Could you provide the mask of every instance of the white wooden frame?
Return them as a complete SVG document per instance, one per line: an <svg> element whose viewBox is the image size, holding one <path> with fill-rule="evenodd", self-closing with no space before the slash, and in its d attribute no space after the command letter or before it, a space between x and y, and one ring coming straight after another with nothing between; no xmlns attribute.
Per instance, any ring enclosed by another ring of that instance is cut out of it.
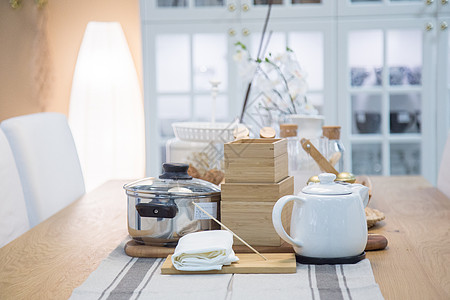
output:
<svg viewBox="0 0 450 300"><path fill-rule="evenodd" d="M254 5L251 0L224 0L224 6L195 7L194 0L188 0L188 6L176 8L157 7L157 0L140 0L141 11L143 11L141 20L148 21L177 22L189 20L205 20L216 21L221 20L254 19L264 19L267 13L267 5ZM331 16L336 15L337 4L337 0L324 0L319 4L293 4L288 0L284 0L282 5L272 5L271 19L282 19L287 17L294 18L305 18Z"/></svg>
<svg viewBox="0 0 450 300"><path fill-rule="evenodd" d="M416 1L402 1L396 2L389 0L380 0L380 2L356 3L352 3L351 0L338 0L338 16L356 16L356 17L377 15L381 16L386 15L397 15L418 16L431 16L435 13L438 6L436 2L441 1L439 0L431 1L428 5L426 0Z"/></svg>
<svg viewBox="0 0 450 300"><path fill-rule="evenodd" d="M450 61L449 52L449 43L450 33L449 28L441 27L444 24L450 24L450 16L439 17L436 24L437 38L437 61L439 62L439 66L437 69L437 115L436 122L437 132L436 130L437 137L436 154L438 166L441 160L443 151L450 126L450 81L448 72L448 68Z"/></svg>

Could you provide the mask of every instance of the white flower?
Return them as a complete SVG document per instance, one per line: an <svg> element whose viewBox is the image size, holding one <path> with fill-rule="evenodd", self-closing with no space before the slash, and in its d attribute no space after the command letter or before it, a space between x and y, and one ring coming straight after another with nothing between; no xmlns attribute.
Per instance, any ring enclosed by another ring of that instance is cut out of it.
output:
<svg viewBox="0 0 450 300"><path fill-rule="evenodd" d="M238 50L233 56L233 60L237 62L237 63L241 63L250 59L248 53L244 51Z"/></svg>
<svg viewBox="0 0 450 300"><path fill-rule="evenodd" d="M285 101L281 101L279 107L283 109L288 109L291 105L291 104Z"/></svg>
<svg viewBox="0 0 450 300"><path fill-rule="evenodd" d="M292 75L298 79L302 81L306 82L307 74L303 69L299 68L294 70L291 72L291 76Z"/></svg>
<svg viewBox="0 0 450 300"><path fill-rule="evenodd" d="M291 61L290 56L288 52L283 52L285 53L279 53L274 56L274 62L281 65L287 64Z"/></svg>
<svg viewBox="0 0 450 300"><path fill-rule="evenodd" d="M257 63L251 59L251 58L246 51L238 51L233 56L233 60L237 62L238 64L238 70L239 74L245 82L250 82L253 78L255 75L256 70L258 67L258 63Z"/></svg>
<svg viewBox="0 0 450 300"><path fill-rule="evenodd" d="M275 86L276 88L277 83L267 78L260 73L258 73L254 80L254 86L257 86L258 88L265 96L270 98L272 96Z"/></svg>
<svg viewBox="0 0 450 300"><path fill-rule="evenodd" d="M284 53L280 53L257 61L251 58L249 53L246 49L245 45L238 43L236 45L240 47L232 58L238 63L239 74L245 81L250 82L253 80L253 88L257 88L252 93L253 96L260 109L264 108L267 113L275 112L281 114L285 114L298 113L312 115L319 113L306 99L306 95L308 90L307 78L307 74L301 67L295 55L292 50L288 48Z"/></svg>
<svg viewBox="0 0 450 300"><path fill-rule="evenodd" d="M253 78L258 67L258 63L252 60L248 53L249 52L239 50L233 55L233 59L238 63L238 70L239 74L245 82L250 82Z"/></svg>
<svg viewBox="0 0 450 300"><path fill-rule="evenodd" d="M253 62L251 61L247 63L240 66L239 69L239 73L243 80L243 81L248 82L252 81L252 79L253 79L258 66L256 62Z"/></svg>
<svg viewBox="0 0 450 300"><path fill-rule="evenodd" d="M288 83L288 87L291 98L295 99L297 96L306 94L308 89L308 85L306 81L305 80L294 77Z"/></svg>
<svg viewBox="0 0 450 300"><path fill-rule="evenodd" d="M310 115L318 115L318 110L311 104L307 102L300 107L299 114Z"/></svg>

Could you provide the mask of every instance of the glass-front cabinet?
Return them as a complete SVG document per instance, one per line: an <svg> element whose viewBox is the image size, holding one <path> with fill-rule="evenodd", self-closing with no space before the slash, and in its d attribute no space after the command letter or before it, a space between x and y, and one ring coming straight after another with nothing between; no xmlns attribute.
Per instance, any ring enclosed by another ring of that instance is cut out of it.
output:
<svg viewBox="0 0 450 300"><path fill-rule="evenodd" d="M401 175L420 174L426 177L430 182L435 183L440 160L450 124L448 65L449 50L447 25L450 9L447 0L426 1L418 0L352 0L339 2L338 7L339 48L340 58L338 73L342 75L338 82L339 98L343 105L340 109L343 123L347 122L345 141L351 148L346 157L352 162L352 171L358 174Z"/></svg>
<svg viewBox="0 0 450 300"><path fill-rule="evenodd" d="M308 73L309 99L325 117L325 125L341 125L347 165L354 174L385 175L424 175L430 182L435 183L440 159L450 123L450 48L449 44L450 4L445 0L274 0L267 32L270 38L263 54L283 52L287 46L294 51L302 68ZM145 112L147 124L147 175L159 175L161 163L165 160L164 144L173 134L171 123L175 121L208 121L211 114L211 78L220 81L216 105L216 120L228 122L240 114L246 87L238 73L238 68L232 57L236 52L235 42L246 44L254 58L259 47L261 34L267 12L267 0L140 0L143 39Z"/></svg>
<svg viewBox="0 0 450 300"><path fill-rule="evenodd" d="M341 123L346 125L345 143L350 146L347 159L352 162L352 171L357 174L400 175L415 175L422 174L429 178L433 178L435 171L429 167L437 164L430 146L435 144L435 122L433 114L436 104L432 86L434 58L433 53L433 41L435 34L426 28L428 19L414 19L394 20L347 21L339 23L339 53L342 53L339 68L342 75L339 84L342 118Z"/></svg>

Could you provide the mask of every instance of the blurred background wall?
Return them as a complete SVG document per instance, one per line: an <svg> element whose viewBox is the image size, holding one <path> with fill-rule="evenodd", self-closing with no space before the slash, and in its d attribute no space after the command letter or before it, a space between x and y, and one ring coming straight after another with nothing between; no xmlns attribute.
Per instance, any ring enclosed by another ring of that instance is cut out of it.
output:
<svg viewBox="0 0 450 300"><path fill-rule="evenodd" d="M99 0L95 1L83 0L72 1L64 0L48 0L47 4L39 9L33 0L22 0L22 7L12 10L8 0L2 0L0 4L0 121L15 116L37 112L50 111L68 114L71 87L73 74L78 53L86 26L89 21L118 21L122 26L136 67L142 90L142 60L141 37L138 0Z"/></svg>

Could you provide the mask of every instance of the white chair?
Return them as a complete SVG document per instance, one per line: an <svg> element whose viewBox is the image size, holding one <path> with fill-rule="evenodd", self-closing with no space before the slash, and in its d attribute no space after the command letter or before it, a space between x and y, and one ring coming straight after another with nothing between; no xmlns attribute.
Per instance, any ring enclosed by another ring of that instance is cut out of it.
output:
<svg viewBox="0 0 450 300"><path fill-rule="evenodd" d="M46 112L16 117L3 121L0 125L9 141L21 180L30 223L32 227L49 217L77 199L85 193L85 186L78 156L72 135L64 114Z"/></svg>
<svg viewBox="0 0 450 300"><path fill-rule="evenodd" d="M7 139L2 130L0 130L0 247L2 247L22 234L30 228L27 212L21 184L14 158Z"/></svg>
<svg viewBox="0 0 450 300"><path fill-rule="evenodd" d="M449 198L450 198L450 132L447 137L447 139L442 156L442 157L439 169L437 183L437 188L442 192Z"/></svg>

